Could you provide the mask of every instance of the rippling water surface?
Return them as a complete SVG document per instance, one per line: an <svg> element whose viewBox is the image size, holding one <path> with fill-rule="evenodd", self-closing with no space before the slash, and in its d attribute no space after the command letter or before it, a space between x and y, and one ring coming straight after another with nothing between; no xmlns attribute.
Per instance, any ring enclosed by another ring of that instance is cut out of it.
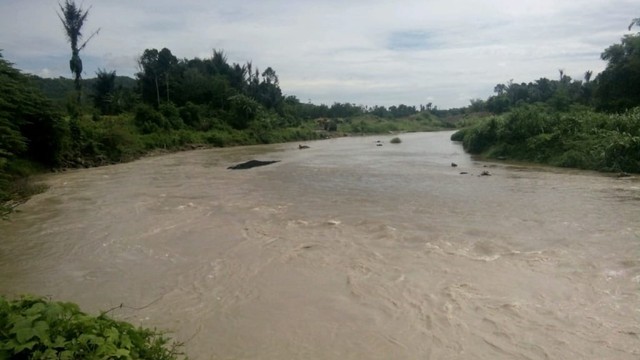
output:
<svg viewBox="0 0 640 360"><path fill-rule="evenodd" d="M312 148L299 151L296 144L203 150L147 158L131 163L46 176L50 190L29 200L9 221L0 223L0 294L33 293L76 302L90 313L125 304L112 315L145 326L173 330L172 336L186 343L185 350L195 359L640 359L640 181L636 178L615 178L587 172L476 162L448 140L450 133L402 134L402 144L388 144L390 137L346 138L307 143ZM233 172L226 167L251 159L282 160L274 165ZM488 170L492 176L478 176Z"/></svg>

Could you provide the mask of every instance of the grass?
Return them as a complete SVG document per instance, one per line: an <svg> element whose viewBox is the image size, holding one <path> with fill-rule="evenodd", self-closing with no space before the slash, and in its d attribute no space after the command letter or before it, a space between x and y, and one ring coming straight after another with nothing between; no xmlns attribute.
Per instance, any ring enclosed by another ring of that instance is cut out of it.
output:
<svg viewBox="0 0 640 360"><path fill-rule="evenodd" d="M640 107L621 114L606 114L582 109L565 112L555 112L541 106L523 106L503 115L489 117L453 134L451 140L462 141L465 150L474 154L482 154L491 158L505 158L528 161L558 166L612 172L640 173Z"/></svg>

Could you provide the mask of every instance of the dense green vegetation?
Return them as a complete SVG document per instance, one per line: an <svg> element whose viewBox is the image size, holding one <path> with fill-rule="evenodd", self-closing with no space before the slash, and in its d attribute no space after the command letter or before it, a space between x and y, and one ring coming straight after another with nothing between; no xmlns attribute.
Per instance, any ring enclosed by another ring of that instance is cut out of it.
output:
<svg viewBox="0 0 640 360"><path fill-rule="evenodd" d="M0 359L123 359L171 360L180 358L179 344L171 343L169 339L157 331L143 328L137 328L127 323L114 320L103 313L98 316L91 316L81 311L76 304L50 301L37 297L24 297L18 300L10 300L0 297Z"/></svg>
<svg viewBox="0 0 640 360"><path fill-rule="evenodd" d="M640 107L620 114L610 114L600 113L584 108L576 108L566 112L558 112L541 105L523 105L505 114L488 117L471 126L453 134L452 139L462 141L466 150L475 154L484 154L488 157L532 161L558 166L607 171L640 173Z"/></svg>
<svg viewBox="0 0 640 360"><path fill-rule="evenodd" d="M488 157L531 161L560 166L606 171L640 173L640 33L624 36L619 44L610 45L602 54L602 59L608 62L605 70L592 81L590 71L586 72L584 81L574 81L561 71L559 80L540 79L532 83L518 83L498 84L494 89L496 94L485 100L473 100L471 107L478 111L488 111L494 114L475 122L452 136L453 140L462 141L465 149L473 154L483 154ZM634 19L631 26L640 24L639 19Z"/></svg>
<svg viewBox="0 0 640 360"><path fill-rule="evenodd" d="M41 167L53 167L59 163L59 156L64 146L63 139L66 131L62 114L53 107L48 100L35 89L29 86L27 79L10 65L0 54L0 121L0 216L8 210L7 201L18 199L29 194L31 190L20 185L20 180Z"/></svg>

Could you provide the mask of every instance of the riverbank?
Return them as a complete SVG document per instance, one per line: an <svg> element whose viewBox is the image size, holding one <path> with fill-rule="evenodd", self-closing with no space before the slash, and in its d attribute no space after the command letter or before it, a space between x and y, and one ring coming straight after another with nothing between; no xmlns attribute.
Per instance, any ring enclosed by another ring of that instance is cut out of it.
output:
<svg viewBox="0 0 640 360"><path fill-rule="evenodd" d="M421 114L398 119L385 119L374 116L360 116L352 118L308 120L295 127L276 127L257 122L245 130L235 129L214 119L209 119L209 125L201 131L189 128L160 130L150 133L143 133L136 125L136 118L134 114L124 114L116 116L104 116L96 118L86 115L74 120L66 119L64 122L74 135L66 137L60 145L58 166L47 168L35 162L17 158L11 160L0 175L0 198L0 216L4 217L12 211L16 205L25 201L32 195L45 188L30 181L37 175L51 171L62 171L75 168L87 168L127 162L147 156L197 149L307 141L352 136L451 129L452 125L430 115ZM336 128L325 129L326 121L331 122Z"/></svg>
<svg viewBox="0 0 640 360"><path fill-rule="evenodd" d="M619 173L640 173L640 108L635 108L622 114L606 114L584 109L567 112L554 112L540 106L523 106L503 115L489 117L453 134L451 140L461 141L465 150L472 154L481 154L488 159L504 159L526 161L556 166Z"/></svg>

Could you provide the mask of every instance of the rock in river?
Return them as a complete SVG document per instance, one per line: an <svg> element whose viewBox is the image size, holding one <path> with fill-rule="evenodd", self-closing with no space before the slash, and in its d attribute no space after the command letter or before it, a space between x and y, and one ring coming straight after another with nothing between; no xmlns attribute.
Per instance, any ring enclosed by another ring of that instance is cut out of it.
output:
<svg viewBox="0 0 640 360"><path fill-rule="evenodd" d="M269 165L280 161L276 160L277 161L265 161L255 160L251 160L246 162L238 164L237 165L228 167L228 169L239 170L262 166Z"/></svg>

